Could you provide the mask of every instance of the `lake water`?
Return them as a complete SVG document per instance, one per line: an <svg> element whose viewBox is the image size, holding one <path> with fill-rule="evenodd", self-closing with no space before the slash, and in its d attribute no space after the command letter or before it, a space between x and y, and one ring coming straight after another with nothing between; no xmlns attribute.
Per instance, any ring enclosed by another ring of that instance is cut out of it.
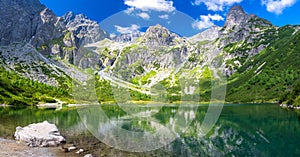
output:
<svg viewBox="0 0 300 157"><path fill-rule="evenodd" d="M154 105L150 106L138 105L129 105L125 107L120 107L116 105L110 105L94 106L78 109L73 109L57 111L49 109L40 110L35 108L28 108L16 110L12 108L0 108L0 137L12 139L16 127L38 122L46 120L57 125L61 132L66 138L68 143L74 143L77 147L84 148L87 153L91 153L97 156L101 156L105 155L110 156L300 156L300 116L297 112L285 110L274 104L245 104L241 105L225 105L220 116L214 126L208 132L204 132L203 121L207 112L208 105L187 105L180 107L175 105L171 106L166 106ZM128 152L123 150L130 149L134 151L144 150L146 147L150 150L146 152ZM142 136L148 132L150 136ZM128 132L122 132L117 128L124 130ZM116 145L118 149L111 147ZM102 139L101 143L98 139Z"/></svg>

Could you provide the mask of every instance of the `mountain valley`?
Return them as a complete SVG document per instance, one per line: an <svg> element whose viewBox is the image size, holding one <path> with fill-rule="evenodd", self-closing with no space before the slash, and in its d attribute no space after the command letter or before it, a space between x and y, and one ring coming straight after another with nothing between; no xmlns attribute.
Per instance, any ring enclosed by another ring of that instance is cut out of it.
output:
<svg viewBox="0 0 300 157"><path fill-rule="evenodd" d="M160 25L151 26L144 32L134 32L130 34L123 34L115 38L110 38L109 33L101 29L98 23L89 19L82 14L76 15L70 11L61 17L56 16L50 9L44 6L37 0L24 1L8 0L1 0L0 5L0 14L5 15L0 21L0 54L1 82L6 82L0 88L0 103L11 105L17 101L26 104L38 103L43 98L59 99L63 97L68 97L68 101L72 102L72 85L77 84L83 84L96 75L96 89L99 102L114 101L114 87L118 86L129 90L131 98L122 100L151 100L152 90L158 90L164 93L164 98L159 99L168 102L181 101L184 94L193 101L210 102L213 89L226 89L226 102L276 102L298 104L300 99L298 89L300 70L299 64L300 56L300 26L289 25L281 27L274 26L271 22L252 14L248 14L239 6L235 6L230 9L224 27L214 26L191 37L182 37ZM44 86L39 93L34 95L36 88L40 86ZM292 98L285 93L295 91ZM19 78L24 78L26 83L20 84ZM16 14L10 13L16 8L20 11ZM15 88L20 88L23 92L19 93L15 92ZM219 99L211 101L223 101ZM9 83L11 88L6 87ZM51 92L49 90L62 92ZM201 98L196 98L198 94Z"/></svg>

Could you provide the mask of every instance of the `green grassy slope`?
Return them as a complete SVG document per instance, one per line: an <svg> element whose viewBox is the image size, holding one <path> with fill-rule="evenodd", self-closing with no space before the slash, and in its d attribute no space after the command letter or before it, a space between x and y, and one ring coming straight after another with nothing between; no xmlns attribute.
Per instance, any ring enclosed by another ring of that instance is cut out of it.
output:
<svg viewBox="0 0 300 157"><path fill-rule="evenodd" d="M37 104L39 102L56 102L55 98L63 99L70 98L70 96L68 92L68 89L64 89L51 86L44 84L22 77L15 73L11 71L4 70L3 68L0 68L0 104L12 105L16 106Z"/></svg>
<svg viewBox="0 0 300 157"><path fill-rule="evenodd" d="M238 72L229 78L228 90L227 95L227 101L243 102L260 101L277 101L280 96L287 91L291 90L295 82L299 79L300 73L300 32L293 34L293 29L288 26L279 29L279 37L275 40L262 52L253 58L253 60L248 62L238 69Z"/></svg>

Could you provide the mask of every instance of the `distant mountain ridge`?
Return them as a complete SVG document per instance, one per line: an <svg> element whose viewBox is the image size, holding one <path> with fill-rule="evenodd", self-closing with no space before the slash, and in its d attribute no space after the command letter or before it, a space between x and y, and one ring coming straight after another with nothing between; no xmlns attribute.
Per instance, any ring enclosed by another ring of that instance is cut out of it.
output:
<svg viewBox="0 0 300 157"><path fill-rule="evenodd" d="M102 54L101 61L111 59L114 61L104 63L104 70L123 79L131 82L137 85L151 87L161 83L165 85L165 88L169 89L170 95L180 95L179 86L179 80L184 78L188 79L192 78L205 82L202 88L211 88L204 85L209 83L208 78L214 79L225 76L229 81L228 96L228 100L233 101L238 98L236 101L243 101L247 102L263 100L271 100L275 101L285 90L289 90L292 86L292 83L286 84L279 87L265 88L266 84L260 84L259 92L253 91L257 94L247 94L250 96L239 97L238 94L248 84L251 79L259 78L264 75L264 69L270 69L271 63L260 62L262 54L272 56L270 49L280 41L285 42L294 37L299 31L299 26L276 27L272 23L253 14L246 14L242 7L238 6L234 6L229 10L224 27L213 27L190 38L182 38L159 25L150 27L143 35L132 42L122 46L106 46L104 50L100 43L97 53ZM295 71L292 82L297 80L299 73L296 67L292 67ZM210 89L206 89L206 96L209 97L210 93ZM283 73L277 71L275 68L274 73ZM275 53L285 53L283 50ZM290 51L287 46L285 51ZM297 56L297 51L292 53ZM272 97L267 91L273 94ZM118 41L113 44L118 44Z"/></svg>

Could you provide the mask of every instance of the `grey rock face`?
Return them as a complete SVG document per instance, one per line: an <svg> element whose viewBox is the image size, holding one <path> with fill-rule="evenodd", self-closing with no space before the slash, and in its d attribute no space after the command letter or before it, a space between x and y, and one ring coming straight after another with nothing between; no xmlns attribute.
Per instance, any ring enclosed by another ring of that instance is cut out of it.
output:
<svg viewBox="0 0 300 157"><path fill-rule="evenodd" d="M81 46L88 43L92 43L100 40L106 37L106 33L101 30L97 22L90 20L85 16L81 14L79 15L75 15L70 12L62 17L58 17L49 9L44 6L37 0L0 0L0 13L1 17L0 22L0 45L7 46L16 43L28 43L32 45L45 56L55 56L68 61L70 63L77 65L81 65L84 67L90 66L89 59L81 58L86 52Z"/></svg>
<svg viewBox="0 0 300 157"><path fill-rule="evenodd" d="M0 24L0 45L5 45L16 42L23 42L27 40L28 41L35 35L39 25L40 17L39 15L42 10L45 9L45 6L41 5L39 1L40 0L1 0L0 3L0 17L1 15Z"/></svg>
<svg viewBox="0 0 300 157"><path fill-rule="evenodd" d="M250 19L250 15L246 14L241 6L235 6L231 8L227 16L225 25L223 26L227 28L233 28L231 27L237 26L248 21Z"/></svg>
<svg viewBox="0 0 300 157"><path fill-rule="evenodd" d="M224 37L226 36L230 38L228 39L227 39L225 44L238 41L243 40L248 37L257 37L254 35L260 32L266 27L273 27L272 23L264 19L260 18L255 15L251 14L251 15L245 13L242 7L240 6L235 6L230 9L230 10L227 16L225 25L224 26L220 31L219 37Z"/></svg>
<svg viewBox="0 0 300 157"><path fill-rule="evenodd" d="M214 26L204 31L189 38L187 39L193 43L195 43L201 41L211 41L217 39L219 36L219 32L221 28L222 27L216 26Z"/></svg>
<svg viewBox="0 0 300 157"><path fill-rule="evenodd" d="M157 26L152 26L148 28L148 29L144 35L142 39L143 42L149 47L158 48L156 47L165 46L171 46L175 44L174 40L177 36L178 37L175 33L171 33L168 29L165 28L160 25L155 25Z"/></svg>
<svg viewBox="0 0 300 157"><path fill-rule="evenodd" d="M17 45L4 46L0 46L0 66L5 68L5 69L14 71L20 75L39 82L54 86L57 86L58 84L57 80L53 77L50 77L50 75L54 75L58 78L63 78L67 76L65 75L54 66L52 65L51 61L46 58L38 52L36 51L34 47L29 44L24 45L20 44L15 44Z"/></svg>
<svg viewBox="0 0 300 157"><path fill-rule="evenodd" d="M15 135L14 135L17 141L21 142L31 147L46 147L57 146L66 140L65 139L65 138L61 136L59 131L57 127L53 124L48 123L50 122L45 121L44 122L35 124L31 124L25 127L17 127L16 130Z"/></svg>
<svg viewBox="0 0 300 157"><path fill-rule="evenodd" d="M32 42L31 42L34 46L38 47L45 43L46 43L54 39L58 38L63 35L63 32L65 28L63 25L63 21L54 14L50 9L46 8L40 12L40 19L38 23L37 29L33 37L32 38Z"/></svg>
<svg viewBox="0 0 300 157"><path fill-rule="evenodd" d="M132 32L134 33L127 34L123 34L119 36L114 39L116 42L122 42L124 43L129 42L133 42L143 34L140 32Z"/></svg>
<svg viewBox="0 0 300 157"><path fill-rule="evenodd" d="M62 35L64 29L63 21L54 14L51 10L40 4L39 0L10 0L12 1L4 0L0 0L0 13L1 17L0 24L0 34L1 38L0 41L0 45L6 45L18 42L21 43L25 42L29 42L36 47L38 47L45 43Z"/></svg>
<svg viewBox="0 0 300 157"><path fill-rule="evenodd" d="M79 40L79 45L85 45L83 44L93 43L103 39L107 37L107 33L102 30L101 30L99 25L96 21L92 21L82 14L76 15L73 14L75 13L69 12L62 17L64 20L67 30L74 33L74 34Z"/></svg>
<svg viewBox="0 0 300 157"><path fill-rule="evenodd" d="M6 45L17 42L26 42L31 41L32 44L37 47L41 46L43 44L61 36L65 30L73 32L80 41L80 44L84 44L94 42L102 39L106 37L105 32L101 30L97 22L90 20L82 14L76 15L70 12L62 17L57 17L51 10L47 8L38 1L40 0L0 0L0 13L1 17L0 24L0 45Z"/></svg>

